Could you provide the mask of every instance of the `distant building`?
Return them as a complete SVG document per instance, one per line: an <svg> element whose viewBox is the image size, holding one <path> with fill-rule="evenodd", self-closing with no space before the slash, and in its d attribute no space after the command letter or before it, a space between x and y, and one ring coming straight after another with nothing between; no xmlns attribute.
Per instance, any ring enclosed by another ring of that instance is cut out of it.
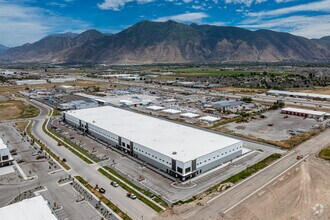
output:
<svg viewBox="0 0 330 220"><path fill-rule="evenodd" d="M278 96L285 96L301 98L310 99L328 100L330 100L330 95L321 94L309 93L297 92L293 92L277 90L270 90L266 93L268 94Z"/></svg>
<svg viewBox="0 0 330 220"><path fill-rule="evenodd" d="M212 103L213 108L220 109L221 109L222 112L229 111L235 111L240 108L239 107L247 105L245 106L249 105L248 104L244 102L240 101L220 101Z"/></svg>
<svg viewBox="0 0 330 220"><path fill-rule="evenodd" d="M74 109L74 104L70 103L61 103L63 104L59 104L57 107L58 109L62 111Z"/></svg>
<svg viewBox="0 0 330 220"><path fill-rule="evenodd" d="M0 167L12 165L13 160L14 160L10 153L10 152L7 146L0 137Z"/></svg>
<svg viewBox="0 0 330 220"><path fill-rule="evenodd" d="M16 203L5 206L1 208L0 209L0 213L1 219L6 220L57 220L59 219L54 213L50 206L49 207L48 201L43 198L43 196L39 195L37 196L32 198L26 199Z"/></svg>
<svg viewBox="0 0 330 220"><path fill-rule="evenodd" d="M51 78L47 80L49 83L57 83L72 82L77 81L77 79L75 78Z"/></svg>
<svg viewBox="0 0 330 220"><path fill-rule="evenodd" d="M281 113L284 114L299 116L307 118L322 119L326 118L330 116L330 113L318 111L303 109L287 107L288 108L285 108L281 109Z"/></svg>
<svg viewBox="0 0 330 220"><path fill-rule="evenodd" d="M94 100L88 99L84 100L77 100L70 102L74 105L74 109L82 109L91 108L98 107L98 102Z"/></svg>
<svg viewBox="0 0 330 220"><path fill-rule="evenodd" d="M95 100L90 99L87 99L83 100L77 100L66 103L59 104L57 107L59 110L63 111L67 110L82 109L98 107L99 106L99 102Z"/></svg>
<svg viewBox="0 0 330 220"><path fill-rule="evenodd" d="M47 84L47 81L45 80L39 79L41 80L16 80L15 83L17 85L32 85L43 84Z"/></svg>

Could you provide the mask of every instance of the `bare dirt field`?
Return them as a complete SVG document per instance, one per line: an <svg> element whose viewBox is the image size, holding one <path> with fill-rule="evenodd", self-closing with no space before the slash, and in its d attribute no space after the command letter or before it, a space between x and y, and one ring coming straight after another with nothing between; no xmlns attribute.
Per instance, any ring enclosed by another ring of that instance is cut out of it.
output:
<svg viewBox="0 0 330 220"><path fill-rule="evenodd" d="M278 220L289 219L296 220L300 219L305 220L319 219L326 220L330 219L330 177L329 173L330 167L330 163L322 159L311 156L281 177L224 215L222 212L210 213L204 218L198 215L189 216L190 220L201 219L234 220L266 220L264 219ZM157 219L173 219L177 220L182 219L180 216L185 213L196 205L188 204L174 207L173 209L161 214Z"/></svg>
<svg viewBox="0 0 330 220"><path fill-rule="evenodd" d="M84 81L78 81L76 82L56 83L51 83L36 85L13 85L1 86L0 89L0 95L6 96L10 96L19 91L23 90L27 88L32 89L42 89L53 88L54 86L65 85L71 85L84 87L93 86L97 86L101 88L101 89L108 88L110 84L109 82L104 82Z"/></svg>
<svg viewBox="0 0 330 220"><path fill-rule="evenodd" d="M320 123L313 119L305 119L301 117L297 116L288 116L284 114L281 114L279 110L274 111L270 111L263 114L267 118L261 119L262 118L254 119L247 123L230 123L224 126L224 128L232 131L239 134L247 136L251 136L268 140L279 141L288 139L295 135L306 132L310 130L314 127L320 125ZM296 129L301 128L303 129Z"/></svg>
<svg viewBox="0 0 330 220"><path fill-rule="evenodd" d="M252 94L258 93L262 93L267 91L267 89L251 88L240 88L228 86L229 87L225 87L215 88L213 89L219 91L224 91L234 93Z"/></svg>
<svg viewBox="0 0 330 220"><path fill-rule="evenodd" d="M33 106L19 100L10 100L6 101L0 102L0 120L7 120L21 118L29 118L38 116L39 112L39 110Z"/></svg>
<svg viewBox="0 0 330 220"><path fill-rule="evenodd" d="M296 90L292 90L296 92L301 92L312 93L323 94L330 95L330 88L315 88L313 89L308 89Z"/></svg>
<svg viewBox="0 0 330 220"><path fill-rule="evenodd" d="M236 208L232 210L223 218L218 218L215 215L215 219L275 219L309 219L307 220L316 219L330 219L330 177L329 173L330 167L330 163L318 158L309 157L306 161L302 162L299 166L292 170L264 189L246 201Z"/></svg>

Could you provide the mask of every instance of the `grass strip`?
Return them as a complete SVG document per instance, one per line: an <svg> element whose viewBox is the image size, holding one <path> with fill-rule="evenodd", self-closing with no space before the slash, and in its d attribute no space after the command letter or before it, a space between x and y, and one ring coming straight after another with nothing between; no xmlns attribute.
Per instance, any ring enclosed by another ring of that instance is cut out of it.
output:
<svg viewBox="0 0 330 220"><path fill-rule="evenodd" d="M76 179L81 183L91 192L96 196L106 205L112 210L119 216L124 220L131 220L132 218L130 217L123 211L108 199L103 195L100 193L95 189L85 180L81 177L79 176L75 176Z"/></svg>
<svg viewBox="0 0 330 220"><path fill-rule="evenodd" d="M38 116L40 112L39 109L31 105L30 105L26 108L24 108L21 110L19 118L31 118L36 117Z"/></svg>
<svg viewBox="0 0 330 220"><path fill-rule="evenodd" d="M330 161L330 146L326 148L321 150L319 154L320 157L322 158Z"/></svg>
<svg viewBox="0 0 330 220"><path fill-rule="evenodd" d="M53 130L47 131L46 127L48 120L47 118L44 123L42 127L43 131L49 136L53 138L55 140L62 144L62 145L84 161L88 164L92 164L94 160L93 160L87 152L74 143L73 143L67 138L62 136ZM56 139L52 136L55 136L59 138L59 140ZM64 142L63 140L64 138ZM75 149L72 149L73 148ZM86 156L83 156L84 155Z"/></svg>
<svg viewBox="0 0 330 220"><path fill-rule="evenodd" d="M118 183L123 189L127 191L135 194L137 198L147 205L153 209L157 212L161 212L163 209L143 196L138 192L139 191L143 193L147 196L149 196L152 194L151 193L138 187L131 182L124 178L119 175L119 174L109 167L104 167L104 169L100 168L97 170L109 179ZM137 190L137 191L133 190L125 184L118 180L120 179ZM117 177L114 177L104 170L105 169ZM119 179L115 178L118 177Z"/></svg>
<svg viewBox="0 0 330 220"><path fill-rule="evenodd" d="M259 162L236 174L221 182L221 184L226 183L232 183L234 184L244 179L245 179L253 174L266 167L273 162L281 157L281 154L275 154L277 153L273 154Z"/></svg>
<svg viewBox="0 0 330 220"><path fill-rule="evenodd" d="M56 109L52 109L54 110L52 111L51 116L61 116L62 114L60 113L62 112Z"/></svg>
<svg viewBox="0 0 330 220"><path fill-rule="evenodd" d="M28 136L33 139L34 142L36 143L45 151L60 164L61 164L61 166L67 170L71 169L70 168L66 163L61 160L59 156L58 156L54 153L48 148L39 140L33 135L32 136L31 130L32 124L31 122L28 126L27 131Z"/></svg>
<svg viewBox="0 0 330 220"><path fill-rule="evenodd" d="M275 153L253 165L242 171L215 185L211 187L202 193L198 195L196 195L189 199L182 201L182 200L175 203L172 205L179 205L189 203L202 198L204 194L208 195L214 192L218 191L219 187L224 184L228 183L232 183L234 184L245 179L253 174L266 167L281 157L281 154L277 154Z"/></svg>

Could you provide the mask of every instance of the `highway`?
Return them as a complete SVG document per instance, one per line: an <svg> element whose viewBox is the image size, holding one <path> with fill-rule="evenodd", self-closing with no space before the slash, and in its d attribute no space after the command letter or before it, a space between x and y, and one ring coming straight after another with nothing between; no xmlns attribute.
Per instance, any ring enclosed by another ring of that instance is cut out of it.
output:
<svg viewBox="0 0 330 220"><path fill-rule="evenodd" d="M65 158L67 160L67 164L72 168L66 173L73 175L78 175L82 177L92 185L98 184L98 186L104 188L106 191L105 195L108 199L114 203L121 209L134 219L150 219L154 218L158 214L152 209L146 205L138 199L134 200L127 198L126 195L127 192L120 187L115 188L110 185L110 180L97 171L100 166L97 164L90 164L90 165L86 163L66 148L62 146L57 146L57 142L51 138L43 132L42 127L44 121L48 116L48 112L47 107L40 103L34 102L41 109L42 113L40 116L35 119L32 128L32 133L39 139L43 142L57 155L61 158Z"/></svg>

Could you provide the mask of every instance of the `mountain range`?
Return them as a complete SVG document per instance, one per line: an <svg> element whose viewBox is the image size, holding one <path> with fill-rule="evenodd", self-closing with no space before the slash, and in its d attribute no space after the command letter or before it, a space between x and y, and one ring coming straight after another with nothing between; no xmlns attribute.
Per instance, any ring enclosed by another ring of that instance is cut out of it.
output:
<svg viewBox="0 0 330 220"><path fill-rule="evenodd" d="M69 64L105 63L110 64L141 64L164 63L180 63L199 62L203 63L253 61L266 62L293 61L330 61L330 36L319 39L309 39L287 33L264 30L251 31L243 28L224 26L200 25L195 24L187 25L172 21L162 22L142 21L116 34L104 34L96 30L89 30L79 34L70 33L50 35L34 43L6 49L0 55L0 63L36 63Z"/></svg>
<svg viewBox="0 0 330 220"><path fill-rule="evenodd" d="M0 54L3 53L8 49L9 49L9 48L5 46L0 44Z"/></svg>

